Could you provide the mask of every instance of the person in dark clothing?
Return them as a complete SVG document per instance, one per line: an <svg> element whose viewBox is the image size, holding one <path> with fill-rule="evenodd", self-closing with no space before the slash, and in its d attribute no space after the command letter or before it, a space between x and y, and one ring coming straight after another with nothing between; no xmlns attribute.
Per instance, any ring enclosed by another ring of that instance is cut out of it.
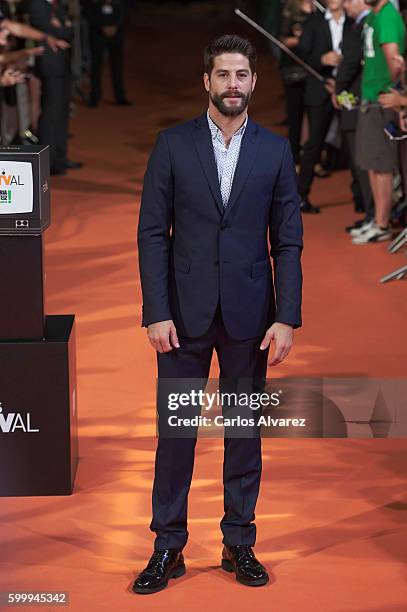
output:
<svg viewBox="0 0 407 612"><path fill-rule="evenodd" d="M273 134L251 120L246 111L256 84L256 51L250 42L235 35L223 35L205 48L204 86L208 96L208 108L201 116L160 132L145 172L138 230L140 274L143 297L142 324L157 355L158 373L158 393L157 410L159 423L150 529L156 533L153 555L132 584L132 592L149 595L167 587L169 578L185 574L184 548L188 540L188 494L192 480L197 430L191 431L188 438L163 434L161 426L168 421L162 384L163 379L201 379L205 389L214 350L219 354L221 390L262 387L267 368L267 351L273 337L276 343L270 366L284 359L291 348L294 330L301 326L302 275L301 271L302 225L294 164L288 141ZM225 436L223 473L224 515L220 523L223 535L222 568L248 587L265 585L269 580L267 572L252 550L256 540L255 511L261 476L261 439L256 429L254 437ZM273 286L269 254L268 234L274 266ZM186 409L191 416L195 410L190 402Z"/></svg>
<svg viewBox="0 0 407 612"><path fill-rule="evenodd" d="M288 135L294 159L297 166L300 164L300 153L301 131L305 107L305 89L307 72L285 53L282 53L280 61L280 72L285 90L289 135ZM297 53L297 49L304 24L308 18L314 11L314 6L311 0L290 0L286 5L283 11L280 34L281 41L295 53Z"/></svg>
<svg viewBox="0 0 407 612"><path fill-rule="evenodd" d="M317 12L310 17L305 24L298 48L299 54L316 70L326 79L334 77L341 60L341 53L340 49L344 30L351 27L351 22L347 19L343 10L343 0L327 0L327 11L323 14ZM305 144L302 157L298 183L298 189L302 200L301 207L303 213L319 213L319 208L311 205L308 198L314 175L314 166L319 161L325 138L334 114L334 108L331 101L331 97L324 84L312 76L307 76L305 96L305 100L309 122L310 137Z"/></svg>
<svg viewBox="0 0 407 612"><path fill-rule="evenodd" d="M6 30L9 36L19 39L29 39L39 43L45 44L56 53L59 49L64 49L69 48L69 43L46 32L43 32L25 23L16 20L16 17L10 7L10 3L4 0L0 0L0 28L2 31ZM21 6L15 7L24 13L24 5L22 1ZM32 54L37 55L41 53L38 50Z"/></svg>
<svg viewBox="0 0 407 612"><path fill-rule="evenodd" d="M363 44L362 40L364 21L370 10L363 0L345 0L344 5L347 15L354 20L351 30L347 29L344 35L342 49L342 61L338 70L333 98L333 103L337 106L336 96L345 90L353 94L359 100L361 96L361 86L363 51ZM351 233L353 229L358 228L363 222L371 220L374 216L374 201L370 186L368 172L356 165L356 131L358 116L358 109L341 110L341 128L349 154L350 167L353 179L352 188L356 212L365 212L365 219L348 228Z"/></svg>
<svg viewBox="0 0 407 612"><path fill-rule="evenodd" d="M71 92L70 48L60 49L56 52L47 46L43 54L36 59L36 73L41 81L41 115L39 120L38 131L39 143L50 146L51 174L65 174L67 169L81 168L81 163L69 160L67 154L69 115ZM73 34L72 25L64 9L58 0L49 1L45 0L31 0L28 5L27 10L30 23L35 28L60 39L70 42Z"/></svg>
<svg viewBox="0 0 407 612"><path fill-rule="evenodd" d="M105 50L107 49L110 63L112 83L116 104L123 105L128 105L132 103L126 99L123 76L123 54L125 9L123 0L85 0L83 4L84 14L89 26L89 41L91 53L91 91L89 103L90 108L98 106L101 96L101 76Z"/></svg>

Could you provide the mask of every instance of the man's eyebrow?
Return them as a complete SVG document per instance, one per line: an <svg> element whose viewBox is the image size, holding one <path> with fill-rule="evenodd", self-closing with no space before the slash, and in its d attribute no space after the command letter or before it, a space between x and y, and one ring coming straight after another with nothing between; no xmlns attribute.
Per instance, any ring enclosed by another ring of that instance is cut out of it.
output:
<svg viewBox="0 0 407 612"><path fill-rule="evenodd" d="M219 68L215 70L216 73L223 72L227 73L231 72L227 69L221 68ZM249 72L249 70L245 68L240 68L242 69L237 69L236 72L243 72L248 74Z"/></svg>

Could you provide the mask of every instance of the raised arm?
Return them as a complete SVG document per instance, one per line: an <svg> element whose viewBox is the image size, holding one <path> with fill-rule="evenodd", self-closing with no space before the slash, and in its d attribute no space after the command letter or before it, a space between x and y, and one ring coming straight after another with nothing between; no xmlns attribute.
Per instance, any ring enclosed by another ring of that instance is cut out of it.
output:
<svg viewBox="0 0 407 612"><path fill-rule="evenodd" d="M3 23L4 25L12 35L18 38L29 39L33 40L37 42L42 42L46 43L55 51L61 48L64 49L69 48L70 44L66 41L58 38L24 23L20 22L16 22L6 19Z"/></svg>

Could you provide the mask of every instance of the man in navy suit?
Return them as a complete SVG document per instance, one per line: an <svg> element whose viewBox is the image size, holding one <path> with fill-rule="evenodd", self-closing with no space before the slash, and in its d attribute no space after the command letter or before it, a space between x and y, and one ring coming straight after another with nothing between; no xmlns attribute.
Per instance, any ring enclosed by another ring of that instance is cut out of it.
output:
<svg viewBox="0 0 407 612"><path fill-rule="evenodd" d="M150 342L157 352L159 379L208 379L214 348L218 356L221 380L266 379L269 342L275 343L271 366L280 363L289 353L293 340L293 329L301 326L302 273L300 260L302 249L302 224L294 163L288 141L269 132L248 117L247 108L256 83L256 51L250 42L235 35L224 35L211 43L205 50L204 86L209 95L209 108L201 117L160 132L149 161L144 180L138 232L139 261L143 299L143 326L147 327ZM133 585L133 592L152 593L167 587L168 579L186 573L182 550L187 542L187 498L192 476L196 437L159 437L156 456L151 529L156 535L153 555ZM267 571L252 553L256 535L254 515L261 477L261 443L259 434L252 437L224 437L224 515L221 522L223 537L222 569L235 573L237 580L252 587L268 582Z"/></svg>

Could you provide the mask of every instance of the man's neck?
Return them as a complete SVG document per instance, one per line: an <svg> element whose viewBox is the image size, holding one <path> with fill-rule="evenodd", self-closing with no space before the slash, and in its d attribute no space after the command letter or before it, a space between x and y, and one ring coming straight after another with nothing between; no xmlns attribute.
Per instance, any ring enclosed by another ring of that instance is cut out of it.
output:
<svg viewBox="0 0 407 612"><path fill-rule="evenodd" d="M222 114L210 100L209 103L209 114L214 123L221 129L224 139L227 144L229 143L233 135L244 123L246 119L247 115L247 108L240 114L236 116L229 117Z"/></svg>
<svg viewBox="0 0 407 612"><path fill-rule="evenodd" d="M380 1L377 5L372 8L374 9L372 9L374 13L378 13L383 7L384 6L388 3L388 0L380 0Z"/></svg>
<svg viewBox="0 0 407 612"><path fill-rule="evenodd" d="M338 22L340 21L344 13L342 9L338 9L334 11L331 11L332 16L335 21Z"/></svg>

